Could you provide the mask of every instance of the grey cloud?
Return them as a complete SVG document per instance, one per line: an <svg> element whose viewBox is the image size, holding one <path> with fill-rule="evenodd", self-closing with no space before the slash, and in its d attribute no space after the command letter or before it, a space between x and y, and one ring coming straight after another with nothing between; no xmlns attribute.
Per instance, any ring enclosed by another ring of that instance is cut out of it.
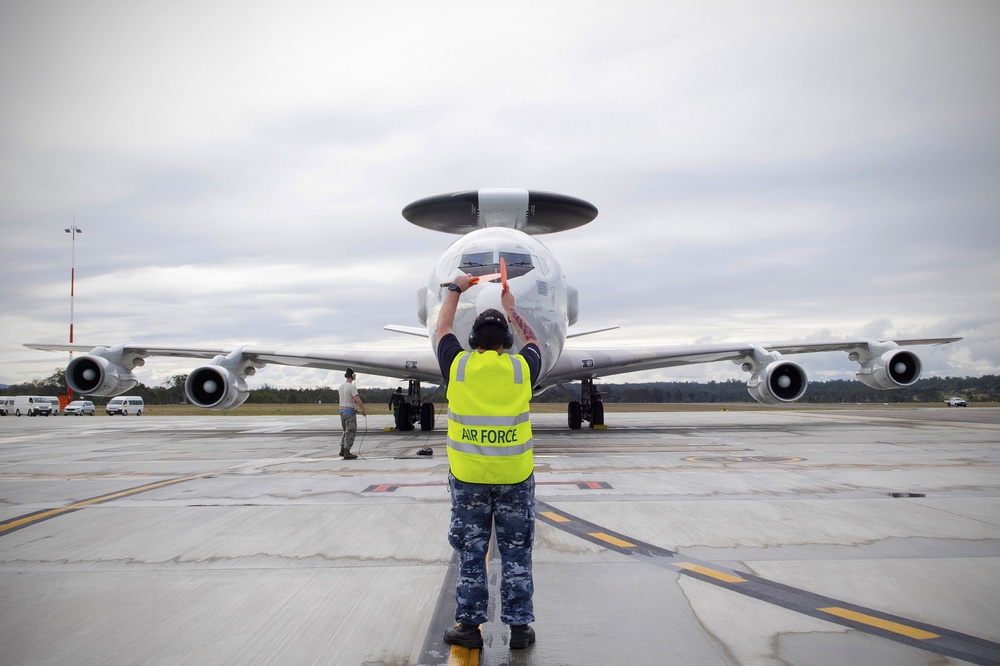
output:
<svg viewBox="0 0 1000 666"><path fill-rule="evenodd" d="M581 289L582 323L623 323L630 329L602 335L599 341L688 342L702 338L806 338L824 329L841 336L878 329L970 338L930 354L929 369L938 374L998 372L1000 307L996 181L1000 180L999 9L984 3L813 4L775 2L752 8L730 3L601 3L546 7L516 3L496 22L465 4L401 11L385 22L364 6L255 3L216 34L223 12L209 7L184 44L171 41L194 5L154 8L111 2L71 11L61 26L26 2L0 8L0 80L8 93L0 117L0 282L24 287L0 292L0 380L26 379L48 373L56 357L22 350L19 343L66 337L70 242L62 230L77 214L77 330L119 343L159 333L178 343L253 341L331 347L368 341L421 344L382 332L383 323L415 324L415 292L451 238L407 225L398 212L422 196L485 186L527 187L585 197L602 212L588 227L541 239L560 257L570 281ZM736 367L693 368L675 376L740 376ZM851 369L837 356L817 362L821 371L850 376ZM121 283L110 297L106 285L129 275L145 275L156 284ZM497 35L519 38L514 49L491 48ZM92 35L66 34L75 17ZM283 370L271 384L304 376ZM534 22L516 20L530 6Z"/></svg>

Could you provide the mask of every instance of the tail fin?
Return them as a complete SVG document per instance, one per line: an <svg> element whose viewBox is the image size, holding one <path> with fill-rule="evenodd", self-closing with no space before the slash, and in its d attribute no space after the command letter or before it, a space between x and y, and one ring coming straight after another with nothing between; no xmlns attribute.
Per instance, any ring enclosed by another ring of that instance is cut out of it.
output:
<svg viewBox="0 0 1000 666"><path fill-rule="evenodd" d="M457 234L464 234L476 229L492 227L512 228L534 235L563 231L587 224L598 216L598 209L587 201L564 195L520 189L486 188L432 196L411 203L402 210L402 215L413 224L428 229Z"/></svg>

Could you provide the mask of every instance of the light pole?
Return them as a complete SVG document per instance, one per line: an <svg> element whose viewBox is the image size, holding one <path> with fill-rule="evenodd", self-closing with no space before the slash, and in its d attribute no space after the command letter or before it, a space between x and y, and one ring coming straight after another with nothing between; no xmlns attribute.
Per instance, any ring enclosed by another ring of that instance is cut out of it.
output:
<svg viewBox="0 0 1000 666"><path fill-rule="evenodd" d="M72 226L63 230L71 235L72 244L71 265L71 289L70 312L69 342L73 345L74 339L74 308L75 286L75 238L78 233L82 233L82 230L75 223L75 214ZM72 402L73 396L72 389L67 385L67 399ZM69 353L71 361L73 353L72 349Z"/></svg>

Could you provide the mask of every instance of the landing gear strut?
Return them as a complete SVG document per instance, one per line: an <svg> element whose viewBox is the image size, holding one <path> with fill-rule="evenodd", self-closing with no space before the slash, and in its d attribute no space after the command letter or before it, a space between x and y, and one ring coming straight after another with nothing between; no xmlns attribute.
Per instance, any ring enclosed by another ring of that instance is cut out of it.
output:
<svg viewBox="0 0 1000 666"><path fill-rule="evenodd" d="M422 431L429 431L434 429L435 421L435 409L433 404L429 402L422 402L420 382L415 380L409 380L406 399L398 405L395 415L395 426L397 430L402 431L412 430L415 424L419 422Z"/></svg>
<svg viewBox="0 0 1000 666"><path fill-rule="evenodd" d="M570 429L580 429L584 420L588 421L591 428L604 425L604 409L600 394L596 389L592 378L584 378L581 382L581 401L571 401L568 405L568 424Z"/></svg>

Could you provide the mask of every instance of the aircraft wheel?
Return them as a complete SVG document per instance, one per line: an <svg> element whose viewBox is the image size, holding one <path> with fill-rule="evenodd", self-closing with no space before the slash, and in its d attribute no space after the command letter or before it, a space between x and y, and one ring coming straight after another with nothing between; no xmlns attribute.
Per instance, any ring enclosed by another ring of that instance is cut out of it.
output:
<svg viewBox="0 0 1000 666"><path fill-rule="evenodd" d="M582 407L580 402L576 401L571 401L568 405L568 424L570 429L580 429L582 424Z"/></svg>
<svg viewBox="0 0 1000 666"><path fill-rule="evenodd" d="M399 405L396 414L396 428L400 431L407 431L412 428L412 424L410 418L411 404L404 402Z"/></svg>
<svg viewBox="0 0 1000 666"><path fill-rule="evenodd" d="M604 425L604 407L602 402L594 402L592 405L592 412L591 427Z"/></svg>
<svg viewBox="0 0 1000 666"><path fill-rule="evenodd" d="M430 431L434 429L435 421L435 414L434 405L431 403L423 403L421 406L420 419L421 431Z"/></svg>

